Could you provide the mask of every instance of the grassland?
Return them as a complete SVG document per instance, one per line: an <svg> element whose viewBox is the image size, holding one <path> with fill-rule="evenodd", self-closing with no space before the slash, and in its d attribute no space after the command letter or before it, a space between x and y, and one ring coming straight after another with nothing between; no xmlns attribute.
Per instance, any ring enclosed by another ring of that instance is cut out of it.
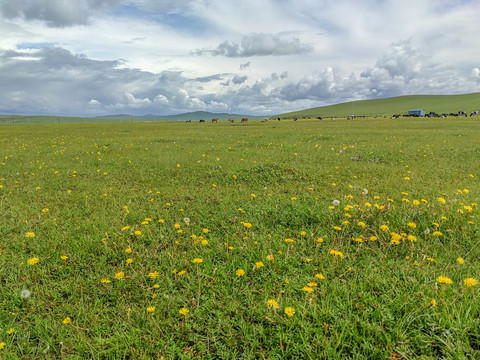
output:
<svg viewBox="0 0 480 360"><path fill-rule="evenodd" d="M478 200L479 191L480 122L476 119L381 119L265 122L253 121L246 124L153 123L1 126L0 131L0 349L0 358L129 359L480 359L480 316L479 295L480 264Z"/></svg>
<svg viewBox="0 0 480 360"><path fill-rule="evenodd" d="M469 114L474 111L480 110L480 93L470 93L472 94L454 95L419 95L403 96L380 99L356 101L309 109L278 115L279 117L284 118L305 117L310 118L319 117L348 117L352 115L361 116L383 116L390 117L394 114L407 114L410 109L424 109L428 112L435 112L439 114L446 113L457 113L460 111L465 111Z"/></svg>

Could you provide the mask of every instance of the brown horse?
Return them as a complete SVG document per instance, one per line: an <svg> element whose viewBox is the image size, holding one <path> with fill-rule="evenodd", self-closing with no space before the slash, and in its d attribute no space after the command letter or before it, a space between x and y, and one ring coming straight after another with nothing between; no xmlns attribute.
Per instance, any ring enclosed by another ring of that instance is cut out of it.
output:
<svg viewBox="0 0 480 360"><path fill-rule="evenodd" d="M229 120L228 121L232 123L234 122L234 119L233 118L229 118Z"/></svg>
<svg viewBox="0 0 480 360"><path fill-rule="evenodd" d="M212 118L212 123L217 123L218 122L218 118Z"/></svg>
<svg viewBox="0 0 480 360"><path fill-rule="evenodd" d="M242 118L241 121L241 123L248 122L248 118Z"/></svg>

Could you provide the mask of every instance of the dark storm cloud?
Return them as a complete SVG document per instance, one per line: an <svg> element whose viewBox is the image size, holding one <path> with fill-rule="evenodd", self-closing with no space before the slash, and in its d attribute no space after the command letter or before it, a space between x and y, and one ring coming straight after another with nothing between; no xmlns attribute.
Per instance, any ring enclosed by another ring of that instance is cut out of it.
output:
<svg viewBox="0 0 480 360"><path fill-rule="evenodd" d="M77 0L73 1L55 0L0 0L0 10L5 18L23 18L27 20L40 20L45 22L48 26L55 27L66 27L74 25L80 25L88 23L91 17L95 14L106 10L112 7L120 4L123 0Z"/></svg>
<svg viewBox="0 0 480 360"><path fill-rule="evenodd" d="M9 51L0 52L0 109L7 114L12 108L17 113L61 114L65 115L106 113L123 110L137 111L135 110L164 112L165 110L186 109L203 105L201 101L190 95L184 88L187 82L193 81L184 78L180 72L165 71L157 74L141 71L137 69L119 68L123 63L116 61L95 61L81 55L75 55L64 49L56 47L38 50L33 52Z"/></svg>

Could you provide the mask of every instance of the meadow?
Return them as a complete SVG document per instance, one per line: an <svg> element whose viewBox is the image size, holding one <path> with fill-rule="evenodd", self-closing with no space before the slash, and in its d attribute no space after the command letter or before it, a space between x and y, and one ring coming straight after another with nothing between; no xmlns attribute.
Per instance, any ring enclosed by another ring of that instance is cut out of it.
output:
<svg viewBox="0 0 480 360"><path fill-rule="evenodd" d="M351 120L250 121L246 124L146 123L35 125L0 126L0 358L5 359L359 359L480 359L479 236L480 120L474 118L400 119L371 118Z"/></svg>

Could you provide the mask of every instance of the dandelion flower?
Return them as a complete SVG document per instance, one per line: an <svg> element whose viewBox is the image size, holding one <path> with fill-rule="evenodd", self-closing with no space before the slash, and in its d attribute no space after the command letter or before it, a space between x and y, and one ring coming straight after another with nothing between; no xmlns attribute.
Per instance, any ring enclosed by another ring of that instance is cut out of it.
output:
<svg viewBox="0 0 480 360"><path fill-rule="evenodd" d="M252 224L247 222L245 222L244 221L243 226L248 229L252 227Z"/></svg>
<svg viewBox="0 0 480 360"><path fill-rule="evenodd" d="M181 315L186 316L186 314L190 311L186 308L184 307L180 309L179 312Z"/></svg>
<svg viewBox="0 0 480 360"><path fill-rule="evenodd" d="M60 259L65 261L68 260L68 256L61 256Z"/></svg>
<svg viewBox="0 0 480 360"><path fill-rule="evenodd" d="M445 276L440 276L437 278L437 282L447 284L451 284L453 283L451 279Z"/></svg>
<svg viewBox="0 0 480 360"><path fill-rule="evenodd" d="M478 285L478 281L476 279L472 278L468 278L464 279L464 285L468 287L476 287L474 286Z"/></svg>
<svg viewBox="0 0 480 360"><path fill-rule="evenodd" d="M2 350L6 345L6 343L2 342L0 342L0 350Z"/></svg>
<svg viewBox="0 0 480 360"><path fill-rule="evenodd" d="M109 279L103 278L101 280L102 283L107 284L111 282Z"/></svg>
<svg viewBox="0 0 480 360"><path fill-rule="evenodd" d="M284 240L286 243L292 243L295 241L293 239L289 238L288 238Z"/></svg>
<svg viewBox="0 0 480 360"><path fill-rule="evenodd" d="M199 258L196 258L191 261L194 262L192 263L199 264L203 262L203 260Z"/></svg>
<svg viewBox="0 0 480 360"><path fill-rule="evenodd" d="M127 260L126 258L126 263L129 264L133 263L133 259L129 258Z"/></svg>
<svg viewBox="0 0 480 360"><path fill-rule="evenodd" d="M434 231L432 234L432 235L437 237L443 235L440 231Z"/></svg>
<svg viewBox="0 0 480 360"><path fill-rule="evenodd" d="M308 293L313 293L314 291L314 289L312 287L306 286L302 288L302 290Z"/></svg>
<svg viewBox="0 0 480 360"><path fill-rule="evenodd" d="M338 226L334 226L334 230L338 231L342 231L342 228Z"/></svg>
<svg viewBox="0 0 480 360"><path fill-rule="evenodd" d="M25 299L31 296L31 292L29 290L25 289L21 291L20 296Z"/></svg>
<svg viewBox="0 0 480 360"><path fill-rule="evenodd" d="M362 191L362 195L367 195L368 193L368 189L363 189Z"/></svg>
<svg viewBox="0 0 480 360"><path fill-rule="evenodd" d="M464 262L465 262L463 258L459 257L456 261L460 264L464 264Z"/></svg>
<svg viewBox="0 0 480 360"><path fill-rule="evenodd" d="M340 201L338 200L333 200L332 203L333 206L337 206L340 205Z"/></svg>
<svg viewBox="0 0 480 360"><path fill-rule="evenodd" d="M209 233L209 229L207 228L205 228L201 231L205 234Z"/></svg>
<svg viewBox="0 0 480 360"><path fill-rule="evenodd" d="M114 278L118 280L122 280L123 279L125 274L123 273L125 272L117 272L114 277Z"/></svg>
<svg viewBox="0 0 480 360"><path fill-rule="evenodd" d="M277 301L273 299L271 299L267 301L267 305L268 307L272 307L276 309L280 308L279 307L279 305Z"/></svg>
<svg viewBox="0 0 480 360"><path fill-rule="evenodd" d="M148 313L152 313L155 312L156 307L154 306L149 306L151 307L147 307L146 310Z"/></svg>
<svg viewBox="0 0 480 360"><path fill-rule="evenodd" d="M292 317L295 313L295 312L294 308L290 307L286 307L284 310L284 312L287 316Z"/></svg>
<svg viewBox="0 0 480 360"><path fill-rule="evenodd" d="M326 279L325 278L321 273L319 273L315 275L315 278L322 280Z"/></svg>
<svg viewBox="0 0 480 360"><path fill-rule="evenodd" d="M325 240L322 238L317 238L316 241L317 243L321 243Z"/></svg>
<svg viewBox="0 0 480 360"><path fill-rule="evenodd" d="M416 228L416 224L412 222L408 223L407 226L408 226L412 229L415 229Z"/></svg>
<svg viewBox="0 0 480 360"><path fill-rule="evenodd" d="M39 258L33 257L35 258L32 258L27 261L28 265L34 265L38 263L40 261Z"/></svg>
<svg viewBox="0 0 480 360"><path fill-rule="evenodd" d="M264 266L263 262L256 262L255 266L258 270L259 269Z"/></svg>
<svg viewBox="0 0 480 360"><path fill-rule="evenodd" d="M62 322L62 323L66 325L71 323L71 318L67 316Z"/></svg>
<svg viewBox="0 0 480 360"><path fill-rule="evenodd" d="M341 258L343 258L344 254L342 252L331 249L329 253L332 255L337 256Z"/></svg>
<svg viewBox="0 0 480 360"><path fill-rule="evenodd" d="M360 222L357 223L357 225L363 228L367 225L365 223L360 221Z"/></svg>
<svg viewBox="0 0 480 360"><path fill-rule="evenodd" d="M25 235L27 238L34 238L36 236L34 232L26 232Z"/></svg>
<svg viewBox="0 0 480 360"><path fill-rule="evenodd" d="M434 299L432 299L430 303L432 307L436 307L437 305L437 301Z"/></svg>
<svg viewBox="0 0 480 360"><path fill-rule="evenodd" d="M139 230L136 230L134 233L135 236L139 236L143 233Z"/></svg>
<svg viewBox="0 0 480 360"><path fill-rule="evenodd" d="M273 261L274 260L274 256L271 254L269 255L267 255L266 258L268 261Z"/></svg>
<svg viewBox="0 0 480 360"><path fill-rule="evenodd" d="M245 271L242 269L238 269L236 272L236 276L239 277L241 277L245 275Z"/></svg>

